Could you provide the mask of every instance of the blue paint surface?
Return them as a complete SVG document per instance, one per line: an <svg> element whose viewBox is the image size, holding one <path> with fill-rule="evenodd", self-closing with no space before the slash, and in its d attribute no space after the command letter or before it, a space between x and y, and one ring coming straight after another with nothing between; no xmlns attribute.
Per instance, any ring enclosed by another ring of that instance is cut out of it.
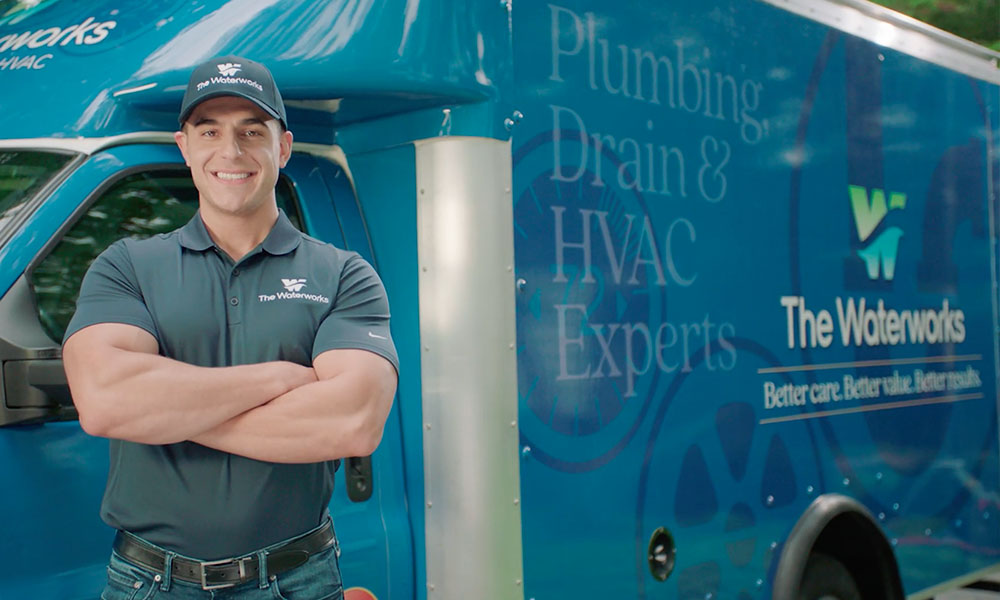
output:
<svg viewBox="0 0 1000 600"><path fill-rule="evenodd" d="M370 152L348 155L361 209L373 247L373 256L389 297L392 320L392 331L400 361L399 386L393 411L398 413L401 425L400 435L401 451L397 468L402 470L405 486L398 500L405 503L407 513L394 516L408 521L412 537L412 566L415 582L412 594L417 598L426 598L424 511L423 425L421 391L419 299L417 253L416 210L416 186L415 155L413 146L405 145Z"/></svg>
<svg viewBox="0 0 1000 600"><path fill-rule="evenodd" d="M525 283L517 304L521 441L532 449L521 470L526 597L596 595L645 598L766 598L780 545L806 507L821 493L843 493L864 502L893 541L907 594L994 563L1000 550L1000 532L988 525L998 491L995 363L990 218L998 203L986 183L997 148L997 88L755 2L679 2L660 12L637 0L615 3L567 0L514 7L516 91L512 104L526 116L514 132L515 269ZM665 583L654 581L646 564L646 544L657 527L669 528L677 544L677 569ZM879 313L933 318L929 340L898 340L877 325ZM844 322L863 299L875 318L856 339ZM917 370L951 383L917 387ZM586 579L568 577L567 564L588 563Z"/></svg>
<svg viewBox="0 0 1000 600"><path fill-rule="evenodd" d="M501 85L511 76L507 11L494 2L469 5L459 0L375 0L327 2L295 1L130 2L127 7L113 0L82 3L56 0L45 2L0 21L0 84L6 90L4 104L18 108L0 115L5 138L111 135L125 132L175 129L177 113L191 67L214 56L234 54L266 62L289 105L289 125L301 141L331 143L334 126L431 106L469 103L499 98ZM307 101L340 99L336 115Z"/></svg>

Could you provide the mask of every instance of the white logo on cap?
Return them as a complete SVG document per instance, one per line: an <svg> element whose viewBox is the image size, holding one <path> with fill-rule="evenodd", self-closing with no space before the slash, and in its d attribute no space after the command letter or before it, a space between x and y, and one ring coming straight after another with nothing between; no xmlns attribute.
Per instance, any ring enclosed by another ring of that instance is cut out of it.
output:
<svg viewBox="0 0 1000 600"><path fill-rule="evenodd" d="M232 77L236 73L241 70L241 64L229 63L218 64L217 67L220 73L221 74L228 77Z"/></svg>

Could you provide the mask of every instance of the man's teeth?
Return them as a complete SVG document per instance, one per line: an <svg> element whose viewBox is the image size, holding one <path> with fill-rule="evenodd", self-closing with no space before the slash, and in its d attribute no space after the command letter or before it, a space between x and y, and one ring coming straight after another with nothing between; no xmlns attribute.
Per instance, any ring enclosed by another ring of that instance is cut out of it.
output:
<svg viewBox="0 0 1000 600"><path fill-rule="evenodd" d="M244 179L250 176L250 173L245 172L241 173L234 173L218 172L217 175L220 179L229 180L237 180Z"/></svg>

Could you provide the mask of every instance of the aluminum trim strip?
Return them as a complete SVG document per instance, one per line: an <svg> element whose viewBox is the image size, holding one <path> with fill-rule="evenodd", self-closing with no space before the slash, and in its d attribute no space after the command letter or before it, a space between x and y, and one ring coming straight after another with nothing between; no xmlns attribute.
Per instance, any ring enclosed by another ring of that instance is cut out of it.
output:
<svg viewBox="0 0 1000 600"><path fill-rule="evenodd" d="M156 131L145 131L106 137L0 139L0 149L62 150L90 156L108 148L125 145L149 143L175 145L174 132ZM293 151L324 157L347 170L346 156L340 147L304 142L293 142Z"/></svg>
<svg viewBox="0 0 1000 600"><path fill-rule="evenodd" d="M425 497L427 599L492 600L523 598L521 525L518 445L513 258L513 217L510 143L486 138L441 138L416 144L418 254Z"/></svg>
<svg viewBox="0 0 1000 600"><path fill-rule="evenodd" d="M88 138L84 137L72 138L32 138L0 140L0 148L12 149L66 150L83 154L89 156L108 148L127 144L150 143L165 143L174 144L173 132L147 131L145 132L136 132L114 136Z"/></svg>
<svg viewBox="0 0 1000 600"><path fill-rule="evenodd" d="M761 0L761 1L872 42L989 82L1000 83L1000 54L984 47L899 13L864 0Z"/></svg>

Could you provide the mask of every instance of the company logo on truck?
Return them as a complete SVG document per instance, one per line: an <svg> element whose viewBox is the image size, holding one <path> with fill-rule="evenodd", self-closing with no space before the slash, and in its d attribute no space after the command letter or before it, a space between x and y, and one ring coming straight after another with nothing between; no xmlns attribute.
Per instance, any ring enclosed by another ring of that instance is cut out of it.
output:
<svg viewBox="0 0 1000 600"><path fill-rule="evenodd" d="M910 344L955 344L964 342L966 337L965 314L961 309L952 306L946 297L935 307L896 308L881 298L870 300L864 298L834 297L835 310L807 308L805 296L780 296L779 303L785 310L787 348L829 348L838 338L842 346L868 347ZM881 189L850 185L848 189L852 220L859 242L868 244L855 252L864 261L868 279L892 281L895 275L899 243L904 231L895 226L885 228L878 236L873 235L890 211L906 209L906 195L898 192L887 193Z"/></svg>
<svg viewBox="0 0 1000 600"><path fill-rule="evenodd" d="M780 303L785 309L788 348L828 348L835 340L835 327L839 328L839 339L842 346L893 346L903 344L950 344L964 342L966 337L965 316L962 310L951 307L947 299L943 299L939 307L912 309L897 309L889 305L882 299L870 303L864 298L835 298L836 321L829 309L814 310L807 308L805 298L800 296L781 296Z"/></svg>
<svg viewBox="0 0 1000 600"><path fill-rule="evenodd" d="M891 210L904 210L906 203L906 195L898 192L890 192L887 206L885 190L879 189L868 190L862 186L850 185L849 190L850 203L858 238L862 243L868 242L875 230ZM881 277L886 280L893 280L899 241L904 232L898 227L889 227L879 235L865 247L857 251L858 255L865 263L869 279L875 280Z"/></svg>
<svg viewBox="0 0 1000 600"><path fill-rule="evenodd" d="M82 22L64 27L51 27L30 31L12 33L0 36L0 54L24 49L31 50L46 48L74 46L91 46L104 41L112 30L117 26L117 22L112 20L99 22L93 17L89 17ZM20 54L9 56L0 56L0 70L41 69L47 65L47 61L54 57L50 52L40 54Z"/></svg>

